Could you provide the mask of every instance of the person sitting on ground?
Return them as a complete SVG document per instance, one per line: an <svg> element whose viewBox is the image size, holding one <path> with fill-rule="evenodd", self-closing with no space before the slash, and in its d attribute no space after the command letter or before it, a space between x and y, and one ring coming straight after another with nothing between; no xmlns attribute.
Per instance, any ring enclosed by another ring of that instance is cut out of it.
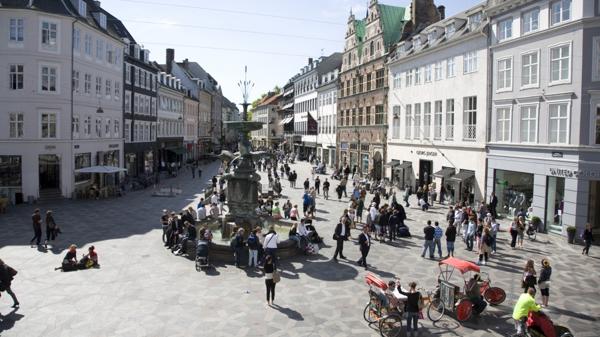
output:
<svg viewBox="0 0 600 337"><path fill-rule="evenodd" d="M78 266L77 255L77 250L76 252L77 247L75 244L71 244L62 262L62 266L54 269L56 270L60 269L64 272L77 270L78 269L77 264Z"/></svg>
<svg viewBox="0 0 600 337"><path fill-rule="evenodd" d="M95 251L95 247L93 245L88 248L88 254L84 255L82 259L79 261L78 266L79 269L86 269L95 268L99 267L98 259L98 255Z"/></svg>

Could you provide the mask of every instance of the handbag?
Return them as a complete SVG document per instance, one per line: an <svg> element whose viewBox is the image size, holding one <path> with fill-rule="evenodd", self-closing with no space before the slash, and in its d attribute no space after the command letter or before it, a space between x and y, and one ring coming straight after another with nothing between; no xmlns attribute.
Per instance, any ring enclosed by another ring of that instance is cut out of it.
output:
<svg viewBox="0 0 600 337"><path fill-rule="evenodd" d="M272 279L274 283L276 283L280 282L281 278L279 272L276 270L274 270L273 273L273 277Z"/></svg>
<svg viewBox="0 0 600 337"><path fill-rule="evenodd" d="M339 236L338 235L334 233L332 239L334 240L338 240L339 238Z"/></svg>

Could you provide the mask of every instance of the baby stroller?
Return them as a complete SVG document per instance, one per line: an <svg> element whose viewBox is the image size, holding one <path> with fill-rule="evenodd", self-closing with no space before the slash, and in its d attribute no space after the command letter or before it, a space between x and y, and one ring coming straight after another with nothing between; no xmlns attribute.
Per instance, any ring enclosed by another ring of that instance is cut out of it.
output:
<svg viewBox="0 0 600 337"><path fill-rule="evenodd" d="M532 221L528 221L528 225L526 230L526 234L527 234L529 239L533 241L536 239L536 235L538 228L537 229L537 224Z"/></svg>
<svg viewBox="0 0 600 337"><path fill-rule="evenodd" d="M534 337L572 337L573 335L569 329L563 326L555 325L549 317L545 313L541 312L530 312L527 319L526 323L527 327L527 335Z"/></svg>
<svg viewBox="0 0 600 337"><path fill-rule="evenodd" d="M204 268L208 268L210 267L209 258L209 242L206 240L198 240L196 250L195 267L198 272L204 269Z"/></svg>

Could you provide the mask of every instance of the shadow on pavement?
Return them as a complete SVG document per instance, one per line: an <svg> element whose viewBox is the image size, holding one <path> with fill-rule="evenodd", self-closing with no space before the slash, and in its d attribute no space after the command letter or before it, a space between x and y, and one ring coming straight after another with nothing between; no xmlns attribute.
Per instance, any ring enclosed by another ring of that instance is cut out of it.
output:
<svg viewBox="0 0 600 337"><path fill-rule="evenodd" d="M25 316L16 312L20 309L16 308L7 314L4 314L0 313L0 333L1 333L14 327L15 323L20 320Z"/></svg>
<svg viewBox="0 0 600 337"><path fill-rule="evenodd" d="M304 321L304 318L301 313L290 308L282 307L277 304L273 303L271 307L284 314L290 319L297 321Z"/></svg>

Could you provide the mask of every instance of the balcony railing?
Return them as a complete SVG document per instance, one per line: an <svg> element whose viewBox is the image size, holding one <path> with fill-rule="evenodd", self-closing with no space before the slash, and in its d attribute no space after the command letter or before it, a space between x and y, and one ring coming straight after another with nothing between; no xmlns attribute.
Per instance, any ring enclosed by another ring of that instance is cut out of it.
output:
<svg viewBox="0 0 600 337"><path fill-rule="evenodd" d="M476 140L476 124L464 124L463 127L463 140L467 140L471 141Z"/></svg>

